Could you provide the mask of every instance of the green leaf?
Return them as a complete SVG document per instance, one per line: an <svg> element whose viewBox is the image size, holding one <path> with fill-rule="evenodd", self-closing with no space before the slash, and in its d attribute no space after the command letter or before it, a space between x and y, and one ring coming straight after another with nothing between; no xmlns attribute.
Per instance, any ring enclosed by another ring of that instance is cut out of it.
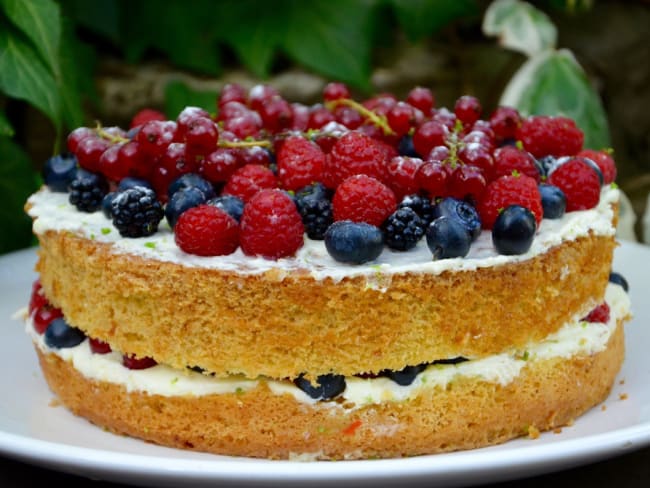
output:
<svg viewBox="0 0 650 488"><path fill-rule="evenodd" d="M86 28L90 31L106 38L118 46L120 42L120 4L119 0L57 0L61 6L64 16L74 20L75 23Z"/></svg>
<svg viewBox="0 0 650 488"><path fill-rule="evenodd" d="M4 92L11 97L25 100L46 114L58 129L61 125L61 110L56 81L50 72L43 63L33 48L18 36L13 35L10 29L0 28L0 90Z"/></svg>
<svg viewBox="0 0 650 488"><path fill-rule="evenodd" d="M530 4L519 0L496 0L489 6L484 15L482 27L484 33L488 36L498 37L501 45L507 48L532 56L545 50L555 48L557 41L557 29L547 15Z"/></svg>
<svg viewBox="0 0 650 488"><path fill-rule="evenodd" d="M24 205L29 195L37 189L37 181L32 164L25 152L17 145L6 137L0 137L0 192L3 196L3 203L0 207L0 220L2 224L2 232L0 232L0 254L27 247L32 243L31 221L24 211Z"/></svg>
<svg viewBox="0 0 650 488"><path fill-rule="evenodd" d="M363 89L369 89L370 61L372 46L372 18L375 2L367 1L350 2L345 0L315 0L310 2L300 2L292 3L292 8L286 13L289 17L288 28L282 44L287 53L298 63L334 80L345 82Z"/></svg>
<svg viewBox="0 0 650 488"><path fill-rule="evenodd" d="M392 4L400 26L410 40L415 41L435 33L459 18L476 15L479 11L476 0L391 0Z"/></svg>
<svg viewBox="0 0 650 488"><path fill-rule="evenodd" d="M215 108L217 96L217 92L194 90L184 83L180 81L170 81L165 88L165 113L171 119L175 119L181 111L188 106L193 106L202 108L211 113L215 112Z"/></svg>
<svg viewBox="0 0 650 488"><path fill-rule="evenodd" d="M561 114L572 118L585 134L585 147L598 149L611 146L607 117L600 98L590 82L587 76L570 51L565 50L543 52L529 59L511 79L502 96L499 104L516 107L524 116L536 114L555 115Z"/></svg>
<svg viewBox="0 0 650 488"><path fill-rule="evenodd" d="M52 0L0 0L0 4L3 8L6 15L32 42L53 74L59 71L59 51L61 31L60 7Z"/></svg>
<svg viewBox="0 0 650 488"><path fill-rule="evenodd" d="M9 137L13 136L14 132L14 131L11 125L5 115L1 112L0 113L0 136L9 136Z"/></svg>

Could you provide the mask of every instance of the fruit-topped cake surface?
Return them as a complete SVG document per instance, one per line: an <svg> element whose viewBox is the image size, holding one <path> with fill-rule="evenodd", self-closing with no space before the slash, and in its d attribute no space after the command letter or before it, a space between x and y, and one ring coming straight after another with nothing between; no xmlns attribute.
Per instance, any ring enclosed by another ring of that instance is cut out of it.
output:
<svg viewBox="0 0 650 488"><path fill-rule="evenodd" d="M150 109L137 114L128 130L115 127L77 128L68 136L68 151L45 162L43 187L25 203L39 241L38 281L34 285L26 322L49 386L72 411L107 429L165 445L224 454L276 458L303 456L319 459L394 457L480 447L567 424L606 397L624 358L623 323L631 316L624 278L612 270L619 194L615 184L616 167L610 151L583 148L583 134L573 121L563 116L523 116L511 107L499 107L486 118L476 97L459 97L452 110L436 107L432 91L417 86L402 100L387 94L356 102L344 84L329 83L319 104L308 106L288 102L270 86L227 85L216 101L216 114L190 106L172 119Z"/></svg>

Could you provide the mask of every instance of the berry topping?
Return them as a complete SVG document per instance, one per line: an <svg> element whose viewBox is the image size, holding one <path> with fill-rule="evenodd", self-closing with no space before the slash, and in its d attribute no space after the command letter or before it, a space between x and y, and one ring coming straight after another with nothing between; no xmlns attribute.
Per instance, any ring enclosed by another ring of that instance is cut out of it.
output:
<svg viewBox="0 0 650 488"><path fill-rule="evenodd" d="M433 211L433 205L431 201L428 197L417 194L412 194L404 197L397 207L400 208L409 208L415 211L422 221L426 228L434 218Z"/></svg>
<svg viewBox="0 0 650 488"><path fill-rule="evenodd" d="M278 176L281 186L286 189L295 191L312 183L320 180L325 162L325 155L318 145L300 136L289 136L282 144L277 154L277 160Z"/></svg>
<svg viewBox="0 0 650 488"><path fill-rule="evenodd" d="M557 157L576 155L582 148L584 140L584 134L576 125L574 121L566 117L538 116L533 116L523 120L516 134L517 139L522 141L524 148L537 158L549 155Z"/></svg>
<svg viewBox="0 0 650 488"><path fill-rule="evenodd" d="M284 191L277 189L267 189L259 192L246 203L241 220L241 233L240 237L242 250L246 255L255 256L260 256L270 259L276 259L293 256L304 243L304 228L301 217L291 197Z"/></svg>
<svg viewBox="0 0 650 488"><path fill-rule="evenodd" d="M296 193L295 198L295 202L302 219L307 234L309 238L317 240L323 240L326 231L333 221L333 216L330 192L322 183L314 183L303 188Z"/></svg>
<svg viewBox="0 0 650 488"><path fill-rule="evenodd" d="M457 99L454 108L454 113L458 119L466 126L470 126L479 119L482 112L482 108L480 102L476 97L465 95Z"/></svg>
<svg viewBox="0 0 650 488"><path fill-rule="evenodd" d="M156 120L161 121L167 120L166 119L165 115L161 112L157 110L148 108L144 108L135 114L131 120L129 127L133 128L141 126L150 121Z"/></svg>
<svg viewBox="0 0 650 488"><path fill-rule="evenodd" d="M422 112L426 116L430 115L435 103L435 99L433 93L428 88L420 87L415 87L408 93L406 101L408 103Z"/></svg>
<svg viewBox="0 0 650 488"><path fill-rule="evenodd" d="M629 286L628 282L623 276L623 275L617 272L612 271L609 275L609 282L616 284L620 286L624 289L625 293L629 291Z"/></svg>
<svg viewBox="0 0 650 488"><path fill-rule="evenodd" d="M342 393L346 387L345 378L343 375L329 374L321 375L316 378L315 385L302 375L294 380L294 384L313 399L324 400L332 399Z"/></svg>
<svg viewBox="0 0 650 488"><path fill-rule="evenodd" d="M351 95L348 87L344 83L338 82L330 82L324 87L323 92L323 99L326 101L332 101L334 100L350 98Z"/></svg>
<svg viewBox="0 0 650 488"><path fill-rule="evenodd" d="M75 177L71 182L69 186L69 202L73 205L80 211L91 213L100 209L102 205L102 201L108 190L108 184L102 175L79 169L76 173Z"/></svg>
<svg viewBox="0 0 650 488"><path fill-rule="evenodd" d="M397 149L399 156L415 157L419 157L414 147L413 142L412 136L407 134L401 137L398 143Z"/></svg>
<svg viewBox="0 0 650 488"><path fill-rule="evenodd" d="M383 236L381 231L378 227L365 223L359 223L346 220L333 223L327 230L324 237L324 241L327 251L336 261L354 264L361 264L376 259L381 253L383 249Z"/></svg>
<svg viewBox="0 0 650 488"><path fill-rule="evenodd" d="M540 184L539 187L543 211L543 217L549 219L559 219L565 214L566 208L566 197L560 188L549 184Z"/></svg>
<svg viewBox="0 0 650 488"><path fill-rule="evenodd" d="M153 358L149 357L145 357L139 358L133 355L127 354L122 355L122 364L127 368L133 370L138 370L147 369L157 365L157 362Z"/></svg>
<svg viewBox="0 0 650 488"><path fill-rule="evenodd" d="M599 203L601 187L598 174L590 165L580 158L573 158L560 165L551 172L548 178L548 183L558 187L562 190L566 197L566 211L568 212L593 208Z"/></svg>
<svg viewBox="0 0 650 488"><path fill-rule="evenodd" d="M471 237L465 225L456 219L445 216L441 216L431 222L426 231L426 241L434 260L461 257L466 256L469 251L471 243Z"/></svg>
<svg viewBox="0 0 650 488"><path fill-rule="evenodd" d="M77 158L80 167L90 172L98 172L100 168L100 159L103 153L109 148L110 144L109 142L93 133L92 135L80 140L78 144L73 152Z"/></svg>
<svg viewBox="0 0 650 488"><path fill-rule="evenodd" d="M504 255L518 255L526 253L531 247L537 228L536 218L528 208L518 205L511 205L500 212L492 228L492 241L498 253Z"/></svg>
<svg viewBox="0 0 650 488"><path fill-rule="evenodd" d="M376 179L366 175L360 174L348 178L339 185L332 199L334 220L350 220L356 222L365 222L379 227L389 215L395 211L397 205L395 196L392 190Z"/></svg>
<svg viewBox="0 0 650 488"><path fill-rule="evenodd" d="M207 200L205 194L197 187L185 187L173 193L173 194L167 203L164 210L166 219L172 229L174 228L180 216L186 211L201 204L206 203Z"/></svg>
<svg viewBox="0 0 650 488"><path fill-rule="evenodd" d="M61 310L52 306L48 304L45 304L34 311L32 318L33 322L33 326L36 332L40 334L43 334L54 319L62 317L63 315Z"/></svg>
<svg viewBox="0 0 650 488"><path fill-rule="evenodd" d="M76 346L85 340L86 336L81 330L69 325L62 316L51 321L44 334L44 341L48 347L56 349L70 348Z"/></svg>
<svg viewBox="0 0 650 488"><path fill-rule="evenodd" d="M500 106L490 115L489 123L494 133L496 141L500 143L507 140L512 140L516 138L517 131L521 124L521 117L519 113L515 108L504 106Z"/></svg>
<svg viewBox="0 0 650 488"><path fill-rule="evenodd" d="M414 366L407 366L401 370L397 371L389 370L385 370L381 372L381 375L389 378L399 385L403 386L407 386L413 383L417 375L426 369L427 365L426 363L424 363Z"/></svg>
<svg viewBox="0 0 650 488"><path fill-rule="evenodd" d="M416 129L413 135L413 143L416 153L422 157L427 156L434 147L444 145L447 137L450 131L445 124L437 120L432 120L425 122Z"/></svg>
<svg viewBox="0 0 650 488"><path fill-rule="evenodd" d="M415 211L408 207L398 208L398 209L387 218L382 227L385 243L389 248L400 251L406 251L412 249L423 236L425 232L425 224Z"/></svg>
<svg viewBox="0 0 650 488"><path fill-rule="evenodd" d="M325 182L330 188L336 188L342 181L351 176L359 174L364 174L383 181L385 173L386 154L383 148L372 138L360 132L351 131L342 136L333 146L325 163L325 170L328 175L329 180Z"/></svg>
<svg viewBox="0 0 650 488"><path fill-rule="evenodd" d="M509 176L503 176L495 180L489 184L482 199L477 207L482 223L484 229L491 229L500 212L511 205L519 205L528 208L534 215L538 226L543 216L543 212L540 194L536 180L526 175L513 175Z"/></svg>
<svg viewBox="0 0 650 488"><path fill-rule="evenodd" d="M226 184L222 193L225 195L232 195L238 197L246 203L257 193L261 190L266 189L277 188L277 180L271 169L262 165L252 164L247 164L236 170Z"/></svg>
<svg viewBox="0 0 650 488"><path fill-rule="evenodd" d="M92 352L96 354L107 354L113 351L110 346L107 342L94 338L89 338L89 345Z"/></svg>
<svg viewBox="0 0 650 488"><path fill-rule="evenodd" d="M221 195L223 196L216 197L207 201L207 204L214 206L222 210L239 222L243 213L244 207L244 202L237 197L230 195Z"/></svg>
<svg viewBox="0 0 650 488"><path fill-rule="evenodd" d="M135 139L143 153L151 157L157 157L162 156L167 148L174 140L177 124L172 121L166 121L152 120L143 125L137 134Z"/></svg>
<svg viewBox="0 0 650 488"><path fill-rule="evenodd" d="M518 148L514 146L504 146L495 150L494 154L495 164L495 177L511 175L515 172L526 175L533 178L539 183L541 177L536 160L529 152Z"/></svg>
<svg viewBox="0 0 650 488"><path fill-rule="evenodd" d="M77 159L72 153L64 153L49 158L44 163L42 172L44 182L52 192L67 192L69 185L75 178L77 170Z"/></svg>
<svg viewBox="0 0 650 488"><path fill-rule="evenodd" d="M117 191L120 192L136 186L144 187L153 190L151 183L144 179L140 178L130 177L126 177L120 181L117 187Z"/></svg>
<svg viewBox="0 0 650 488"><path fill-rule="evenodd" d="M117 193L111 204L111 212L113 224L118 230L123 237L143 237L152 235L157 231L159 223L162 219L164 215L162 206L156 197L156 193L149 188L136 186L128 189L122 192Z"/></svg>
<svg viewBox="0 0 650 488"><path fill-rule="evenodd" d="M617 175L617 170L615 162L611 155L611 151L605 150L600 151L589 149L584 149L577 154L577 157L587 158L592 161L597 165L603 176L603 183L608 184L613 183Z"/></svg>
<svg viewBox="0 0 650 488"><path fill-rule="evenodd" d="M38 279L33 282L32 287L32 292L31 292L28 310L30 315L37 309L49 304L49 303L43 291L41 282Z"/></svg>
<svg viewBox="0 0 650 488"><path fill-rule="evenodd" d="M425 163L419 158L403 156L392 157L386 168L386 181L390 184L388 185L393 191L397 199L400 200L406 195L416 193L419 187L416 176L420 167Z"/></svg>
<svg viewBox="0 0 650 488"><path fill-rule="evenodd" d="M178 219L174 228L175 241L181 250L187 253L202 256L214 256L231 254L238 248L240 229L236 220L224 211L214 206L203 204L196 207L191 208L182 213Z"/></svg>
<svg viewBox="0 0 650 488"><path fill-rule="evenodd" d="M581 320L592 323L605 323L609 322L610 316L610 309L609 305L605 302L594 308L587 316Z"/></svg>
<svg viewBox="0 0 650 488"><path fill-rule="evenodd" d="M194 173L187 173L174 180L170 185L168 191L168 196L171 198L179 190L194 187L201 191L207 200L215 196L215 191L212 184L199 175Z"/></svg>
<svg viewBox="0 0 650 488"><path fill-rule="evenodd" d="M473 206L465 201L450 197L446 197L436 203L432 210L432 220L445 216L458 221L466 228L472 241L476 239L480 234L481 230L481 221L477 211Z"/></svg>

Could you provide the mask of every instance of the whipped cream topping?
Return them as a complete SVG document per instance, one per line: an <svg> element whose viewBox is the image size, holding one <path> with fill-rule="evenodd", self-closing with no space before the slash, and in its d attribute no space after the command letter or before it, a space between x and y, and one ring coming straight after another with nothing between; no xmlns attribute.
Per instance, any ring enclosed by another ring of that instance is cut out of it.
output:
<svg viewBox="0 0 650 488"><path fill-rule="evenodd" d="M347 408L359 408L365 405L381 403L387 401L400 401L415 397L422 391L428 388L444 387L458 378L469 377L502 385L512 382L527 365L553 358L568 358L579 355L588 356L604 350L620 319L630 317L630 299L621 286L609 283L605 298L610 307L610 320L606 323L588 323L576 318L540 342L530 344L525 348L456 364L439 364L431 365L418 375L410 386L402 386L385 377L369 378L347 377L345 390L341 397ZM128 392L142 392L165 396L200 396L214 394L245 392L254 388L263 382L276 394L290 394L301 402L312 404L317 402L289 381L282 381L265 378L251 380L236 376L224 379L211 377L188 369L184 371L161 365L142 370L130 370L121 364L121 353L96 354L91 351L88 339L73 348L57 349L48 347L45 343L43 337L34 330L31 320L28 316L25 321L27 331L36 346L45 353L55 354L66 361L87 378L122 385ZM323 405L340 406L340 402L324 402Z"/></svg>
<svg viewBox="0 0 650 488"><path fill-rule="evenodd" d="M137 255L144 258L176 263L186 266L220 269L245 274L258 274L274 270L281 276L296 271L310 275L315 279L329 278L337 281L346 277L367 276L369 287L384 290L388 287L390 275L403 272L438 274L448 270L467 271L530 259L562 243L592 233L596 235L615 235L616 230L612 223L614 214L612 205L619 200L620 190L607 185L602 190L599 204L593 209L566 213L561 219L543 219L530 249L527 253L515 256L498 255L492 243L490 231L484 231L472 245L467 257L439 260L435 261L423 238L413 250L405 252L394 251L386 247L376 260L362 265L350 265L335 261L328 253L322 241L311 240L305 236L305 244L294 257L275 260L247 256L239 249L227 256L204 257L184 253L174 242L174 235L165 220L161 222L158 232L149 237L135 238L122 238L110 220L100 211L92 213L80 212L68 202L68 194L51 192L45 187L28 199L30 216L34 218L33 229L36 234L42 234L48 231L65 231L99 242L111 244L113 253Z"/></svg>

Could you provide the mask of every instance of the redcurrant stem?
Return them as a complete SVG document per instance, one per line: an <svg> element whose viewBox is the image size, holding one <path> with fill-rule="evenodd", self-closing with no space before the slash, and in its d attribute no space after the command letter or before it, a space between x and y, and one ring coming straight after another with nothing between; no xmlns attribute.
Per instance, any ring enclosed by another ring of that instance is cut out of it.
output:
<svg viewBox="0 0 650 488"><path fill-rule="evenodd" d="M395 132L390 127L384 117L379 115L363 106L363 105L351 99L345 98L338 99L326 102L325 105L330 111L338 106L347 106L357 111L361 115L383 130L385 135L395 135Z"/></svg>
<svg viewBox="0 0 650 488"><path fill-rule="evenodd" d="M218 147L233 148L263 147L272 147L271 141L267 140L261 140L239 141L221 141L221 140L217 142Z"/></svg>
<svg viewBox="0 0 650 488"><path fill-rule="evenodd" d="M98 136L111 142L112 143L124 143L129 142L129 139L124 137L108 133L107 131L103 129L100 122L97 123L95 130Z"/></svg>

